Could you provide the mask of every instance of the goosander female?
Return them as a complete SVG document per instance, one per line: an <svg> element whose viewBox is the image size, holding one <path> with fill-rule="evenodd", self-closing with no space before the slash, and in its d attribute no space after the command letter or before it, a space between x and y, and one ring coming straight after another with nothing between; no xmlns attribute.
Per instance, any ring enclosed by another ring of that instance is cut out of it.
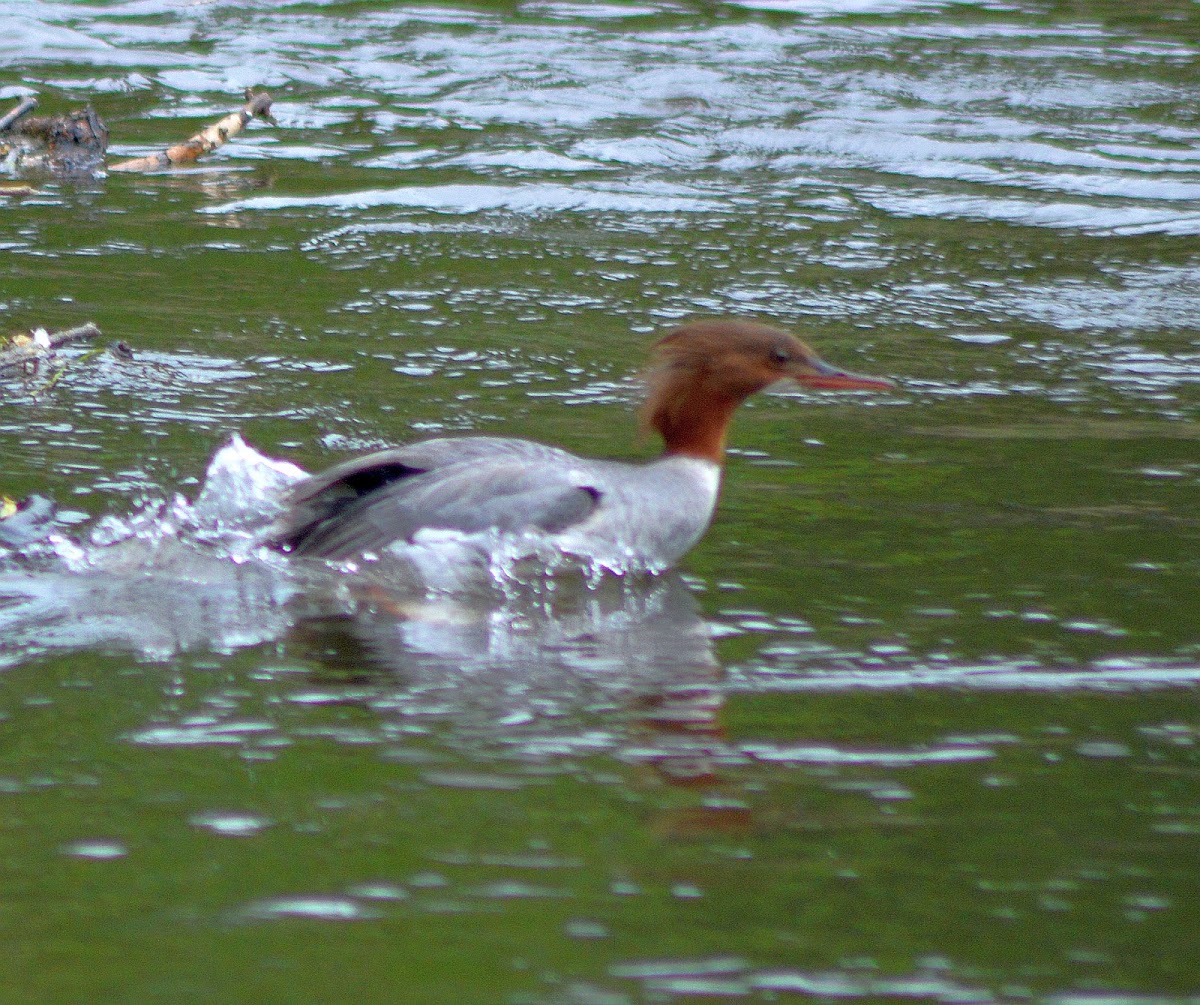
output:
<svg viewBox="0 0 1200 1005"><path fill-rule="evenodd" d="M735 319L693 321L669 333L652 347L642 421L661 435L666 450L658 459L640 464L582 458L555 447L519 439L483 436L431 439L349 460L301 481L289 491L284 511L268 531L270 545L293 554L343 561L443 535L494 535L511 541L525 538L617 571L662 571L675 563L700 539L710 522L718 499L728 426L737 407L752 394L783 380L823 389L884 390L894 387L889 381L850 373L825 363L802 340L766 324Z"/></svg>

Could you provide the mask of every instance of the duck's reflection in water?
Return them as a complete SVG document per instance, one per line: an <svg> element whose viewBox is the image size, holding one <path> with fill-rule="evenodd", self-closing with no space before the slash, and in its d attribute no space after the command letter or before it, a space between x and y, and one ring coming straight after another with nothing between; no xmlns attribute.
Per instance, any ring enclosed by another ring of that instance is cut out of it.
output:
<svg viewBox="0 0 1200 1005"><path fill-rule="evenodd" d="M314 609L312 595L294 599L290 607L297 617L284 642L290 654L303 655L314 664L316 677L373 679L384 673L411 701L405 712L431 701L483 715L493 722L521 723L523 716L585 715L617 704L626 709L646 695L672 688L713 687L719 672L708 623L702 620L692 591L679 575L669 574L657 577L609 577L587 583L582 576L558 576L535 589L511 590L499 602L482 595L435 598L405 596L360 576L350 589L351 606L334 614Z"/></svg>
<svg viewBox="0 0 1200 1005"><path fill-rule="evenodd" d="M719 795L728 783L719 765L730 756L720 718L723 696L710 624L700 616L694 592L678 574L650 578L610 579L586 585L579 577L555 580L552 590L518 594L493 607L464 600L414 601L396 597L370 583L356 583L357 610L332 616L300 617L286 639L287 651L313 667L311 679L317 686L366 685L371 709L386 721L439 723L445 736L465 748L475 763L543 765L600 755L627 763L626 781L636 787L666 785ZM748 806L718 798L690 808L655 811L649 824L664 837L690 838L704 833L746 831L754 826Z"/></svg>

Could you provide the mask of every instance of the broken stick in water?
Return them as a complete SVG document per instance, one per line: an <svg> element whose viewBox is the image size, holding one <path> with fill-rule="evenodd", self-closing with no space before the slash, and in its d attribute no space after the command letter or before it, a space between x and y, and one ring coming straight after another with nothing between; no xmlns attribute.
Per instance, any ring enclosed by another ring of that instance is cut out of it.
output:
<svg viewBox="0 0 1200 1005"><path fill-rule="evenodd" d="M126 172L159 170L194 161L204 154L216 149L238 134L252 118L257 117L270 121L271 96L265 92L254 94L248 89L245 94L247 101L242 109L226 116L186 141L156 154L124 161L108 167L110 171Z"/></svg>
<svg viewBox="0 0 1200 1005"><path fill-rule="evenodd" d="M29 334L16 335L9 339L0 341L0 372L38 361L50 355L56 349L69 343L100 336L101 332L98 326L91 321L80 326L48 334L45 329L39 328Z"/></svg>

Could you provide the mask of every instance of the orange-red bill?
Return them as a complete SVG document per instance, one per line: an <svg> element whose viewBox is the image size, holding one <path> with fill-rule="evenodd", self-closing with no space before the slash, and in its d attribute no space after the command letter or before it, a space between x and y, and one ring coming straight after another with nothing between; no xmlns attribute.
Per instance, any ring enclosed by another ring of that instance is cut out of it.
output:
<svg viewBox="0 0 1200 1005"><path fill-rule="evenodd" d="M797 382L805 386L819 389L884 391L894 389L895 384L887 379L847 372L822 361L809 361L815 368L817 372L804 374L796 377Z"/></svg>

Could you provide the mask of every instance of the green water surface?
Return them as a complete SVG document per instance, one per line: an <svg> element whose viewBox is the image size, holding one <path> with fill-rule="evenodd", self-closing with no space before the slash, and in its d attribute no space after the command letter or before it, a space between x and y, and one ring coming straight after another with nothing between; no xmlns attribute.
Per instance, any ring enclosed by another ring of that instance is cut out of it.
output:
<svg viewBox="0 0 1200 1005"><path fill-rule="evenodd" d="M8 374L0 385L0 494L54 496L78 554L50 580L9 554L0 568L74 612L54 616L0 584L0 993L2 1002L380 1002L1039 1001L1065 1005L1194 1001L1200 996L1200 777L1196 689L1200 674L1200 344L1200 8L1188 3L442 3L86 4L20 0L4 13L0 105L36 90L47 113L91 103L110 125L113 160L166 146L238 106L247 85L271 90L277 125L256 124L197 167L168 174L31 179L35 192L0 197L0 319L6 332L95 321L134 358L70 350L63 373ZM896 393L760 395L737 417L718 519L675 578L624 585L567 617L538 606L408 609L371 601L363 618L307 617L302 602L241 604L189 568L103 572L108 599L68 591L104 550L91 528L198 487L214 450L236 431L267 453L314 469L365 449L451 431L532 437L595 456L652 457L656 445L635 439L636 374L650 341L684 317L750 315L795 330L841 366L896 379ZM168 620L201 627L181 646L150 644Z"/></svg>

